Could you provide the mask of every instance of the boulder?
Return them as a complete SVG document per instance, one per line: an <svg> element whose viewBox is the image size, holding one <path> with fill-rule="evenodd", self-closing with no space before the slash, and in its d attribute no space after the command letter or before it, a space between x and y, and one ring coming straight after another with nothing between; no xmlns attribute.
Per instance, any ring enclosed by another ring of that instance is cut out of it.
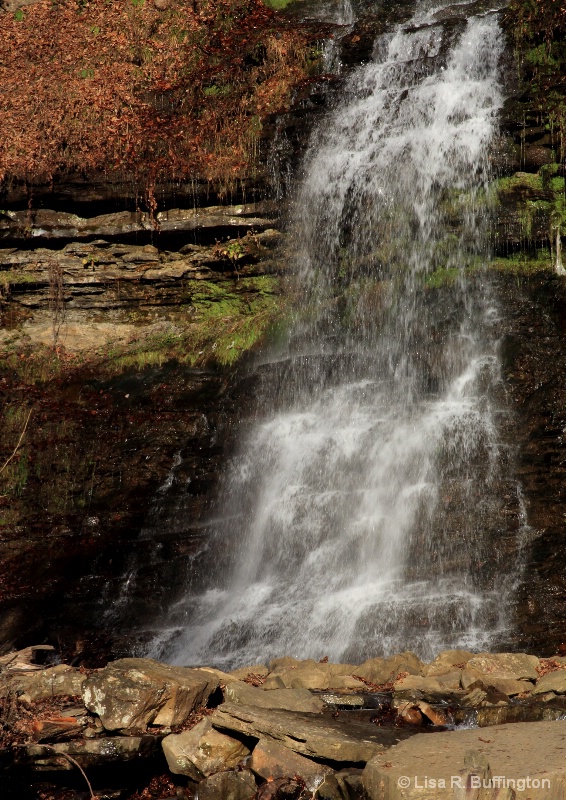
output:
<svg viewBox="0 0 566 800"><path fill-rule="evenodd" d="M292 777L299 776L305 783L310 792L315 791L326 776L333 774L333 770L329 767L317 763L294 752L287 747L271 739L261 738L253 751L249 766L254 773L265 780L270 780L285 777Z"/></svg>
<svg viewBox="0 0 566 800"><path fill-rule="evenodd" d="M443 687L437 678L420 676L415 674L412 674L395 681L393 687L395 692L416 691L429 694L432 693L442 693Z"/></svg>
<svg viewBox="0 0 566 800"><path fill-rule="evenodd" d="M504 694L491 686L487 687L478 685L474 685L461 699L461 705L464 707L471 707L508 705L510 699Z"/></svg>
<svg viewBox="0 0 566 800"><path fill-rule="evenodd" d="M310 664L316 664L317 662L309 660L302 662L300 660L290 656L285 656L273 659L269 663L269 669L270 673L275 673L292 666L296 666L303 663Z"/></svg>
<svg viewBox="0 0 566 800"><path fill-rule="evenodd" d="M476 685L481 686L485 685L483 681L485 677L481 673L474 669L470 669L469 667L462 671L460 679L461 685L464 690L468 690Z"/></svg>
<svg viewBox="0 0 566 800"><path fill-rule="evenodd" d="M488 727L508 723L531 722L536 722L544 720L556 720L564 718L564 708L554 706L550 706L543 703L521 704L511 704L509 703L498 706L485 706L477 709L475 716L475 724L481 727Z"/></svg>
<svg viewBox="0 0 566 800"><path fill-rule="evenodd" d="M491 654L483 653L475 656L468 661L467 668L475 670L482 674L485 683L488 677L521 680L521 679L534 680L538 677L537 668L541 662L537 657L521 653L509 653Z"/></svg>
<svg viewBox="0 0 566 800"><path fill-rule="evenodd" d="M277 678L282 682L284 687L290 689L313 689L324 690L329 688L330 677L324 667L326 665L321 665L314 662L310 663L304 662L296 666L292 666L279 672L273 676L268 676Z"/></svg>
<svg viewBox="0 0 566 800"><path fill-rule="evenodd" d="M302 800L304 797L304 787L299 781L289 778L280 778L273 781L268 781L262 784L259 788L256 796L256 800Z"/></svg>
<svg viewBox="0 0 566 800"><path fill-rule="evenodd" d="M317 713L324 710L325 704L321 699L312 695L308 689L276 689L272 691L263 691L240 681L235 681L224 689L225 700L266 709L281 709L291 711L299 711L311 713Z"/></svg>
<svg viewBox="0 0 566 800"><path fill-rule="evenodd" d="M150 659L125 658L114 662L90 676L84 683L82 694L85 705L92 712L98 715L106 730L144 730L149 723L168 727L182 724L194 710L203 705L219 684L218 678L212 674L193 669L169 666Z"/></svg>
<svg viewBox="0 0 566 800"><path fill-rule="evenodd" d="M212 728L210 717L207 717L192 728L179 734L171 734L163 739L162 746L170 771L175 774L185 775L196 781L200 781L205 777L236 767L243 759L250 754L250 750L241 742Z"/></svg>
<svg viewBox="0 0 566 800"><path fill-rule="evenodd" d="M433 706L423 701L421 701L416 704L421 713L433 724L437 726L445 726L449 723L449 719L443 709L438 707Z"/></svg>
<svg viewBox="0 0 566 800"><path fill-rule="evenodd" d="M361 797L363 793L362 778L363 770L354 768L347 768L337 772L334 776L342 792L342 797L346 800L356 800Z"/></svg>
<svg viewBox="0 0 566 800"><path fill-rule="evenodd" d="M320 666L325 666L330 676L353 676L357 669L356 665L351 664L333 663L328 663Z"/></svg>
<svg viewBox="0 0 566 800"><path fill-rule="evenodd" d="M196 669L195 668L195 672L200 672L204 673L207 677L211 675L218 679L219 683L226 686L239 680L231 674L214 668L208 667L200 667Z"/></svg>
<svg viewBox="0 0 566 800"><path fill-rule="evenodd" d="M356 690L360 691L367 690L367 686L360 680L348 675L330 675L328 681L328 689L339 689Z"/></svg>
<svg viewBox="0 0 566 800"><path fill-rule="evenodd" d="M199 784L198 791L198 800L253 800L256 795L257 787L253 775L247 770L231 771L217 773L204 780Z"/></svg>
<svg viewBox="0 0 566 800"><path fill-rule="evenodd" d="M5 685L6 689L23 697L29 701L33 701L45 699L52 697L69 695L74 696L82 694L83 686L86 680L86 675L79 670L62 664L50 668L15 676Z"/></svg>
<svg viewBox="0 0 566 800"><path fill-rule="evenodd" d="M509 697L521 694L529 694L533 692L534 686L532 682L525 680L520 680L500 678L486 677L488 687L492 687L503 694Z"/></svg>
<svg viewBox="0 0 566 800"><path fill-rule="evenodd" d="M457 669L434 676L434 679L438 681L443 691L450 690L460 690L462 670Z"/></svg>
<svg viewBox="0 0 566 800"><path fill-rule="evenodd" d="M285 689L286 687L285 683L279 674L275 674L273 675L269 675L261 686L262 690L270 691L278 689Z"/></svg>
<svg viewBox="0 0 566 800"><path fill-rule="evenodd" d="M367 764L362 777L363 786L370 800L462 800L468 798L487 800L510 800L516 796L540 800L556 800L566 795L566 722L534 722L509 724L493 727L487 731L474 729L415 735L375 757ZM481 791L473 788L482 780L487 783Z"/></svg>
<svg viewBox="0 0 566 800"><path fill-rule="evenodd" d="M260 709L232 703L225 703L217 708L210 718L214 727L222 730L233 731L256 738L271 738L300 754L333 762L364 763L373 755L400 738L399 732L392 732L377 728L373 731L363 724L301 713L295 713L279 710Z"/></svg>
<svg viewBox="0 0 566 800"><path fill-rule="evenodd" d="M382 658L374 658L366 661L354 671L354 677L360 677L378 685L394 681L400 673L406 672L412 675L420 675L423 664L417 656L411 652L405 652L386 659Z"/></svg>
<svg viewBox="0 0 566 800"><path fill-rule="evenodd" d="M435 676L444 674L453 671L455 667L463 669L470 659L474 657L473 653L463 650L447 650L439 653L433 661L422 668L422 674L425 676Z"/></svg>
<svg viewBox="0 0 566 800"><path fill-rule="evenodd" d="M533 691L534 694L540 694L548 692L553 692L556 694L566 694L566 669L561 669L556 671L547 673L540 678L539 679Z"/></svg>

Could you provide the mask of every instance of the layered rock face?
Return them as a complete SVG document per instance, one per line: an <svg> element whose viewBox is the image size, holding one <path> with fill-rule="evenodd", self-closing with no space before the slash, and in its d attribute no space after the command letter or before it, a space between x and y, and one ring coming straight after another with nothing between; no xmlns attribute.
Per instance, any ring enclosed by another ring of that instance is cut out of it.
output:
<svg viewBox="0 0 566 800"><path fill-rule="evenodd" d="M82 617L91 633L115 602L130 557L142 566L136 612L129 604L126 615L143 615L142 605L153 612L161 590L182 586L186 557L198 551L206 532L200 521L210 507L222 462L230 448L232 430L250 389L234 366L285 311L279 282L284 269L281 235L274 229L274 204L169 211L154 222L164 229L158 234L146 215L127 212L85 219L61 212L34 212L30 228L22 231L28 212L5 214L0 259L1 313L0 348L3 354L1 382L3 428L2 515L3 603L5 612L1 637L6 646L62 613L73 630ZM131 547L142 527L161 529L166 501L177 490L178 520L138 542L145 554L132 556ZM46 535L50 543L48 555L43 548Z"/></svg>

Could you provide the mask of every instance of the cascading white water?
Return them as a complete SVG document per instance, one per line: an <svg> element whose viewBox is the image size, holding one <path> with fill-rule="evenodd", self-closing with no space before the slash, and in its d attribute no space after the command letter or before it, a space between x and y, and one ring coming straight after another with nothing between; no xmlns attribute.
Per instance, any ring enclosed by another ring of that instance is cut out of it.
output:
<svg viewBox="0 0 566 800"><path fill-rule="evenodd" d="M497 75L502 43L496 14L440 22L447 15L429 7L376 42L373 62L357 69L347 81L341 101L312 137L296 208L294 228L302 301L287 355L282 355L263 409L227 475L222 499L225 524L219 524L210 547L218 564L202 584L195 583L173 608L150 653L178 663L250 664L279 654L358 661L368 656L410 649L429 656L444 647L486 648L506 626L513 567L500 574L497 546L501 484L507 481L505 451L498 439L498 415L505 412L501 397L497 346L490 331L497 314L479 270L487 254L484 191L489 177L488 152L502 99Z"/></svg>

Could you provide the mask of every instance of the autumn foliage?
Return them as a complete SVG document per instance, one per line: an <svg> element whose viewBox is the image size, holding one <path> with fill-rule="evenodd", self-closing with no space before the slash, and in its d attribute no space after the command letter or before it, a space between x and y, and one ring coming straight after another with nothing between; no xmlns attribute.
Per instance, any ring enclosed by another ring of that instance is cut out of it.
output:
<svg viewBox="0 0 566 800"><path fill-rule="evenodd" d="M292 85L303 77L305 66L305 38L257 0L155 0L155 5L149 0L41 0L36 4L0 17L0 181L46 182L66 174L113 173L146 186L160 180L201 178L212 180L245 174L253 160L264 117L287 106Z"/></svg>

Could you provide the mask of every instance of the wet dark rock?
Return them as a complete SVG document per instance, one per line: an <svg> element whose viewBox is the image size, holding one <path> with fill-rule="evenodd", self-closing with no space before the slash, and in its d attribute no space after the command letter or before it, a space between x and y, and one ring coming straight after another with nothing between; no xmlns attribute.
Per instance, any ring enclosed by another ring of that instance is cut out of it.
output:
<svg viewBox="0 0 566 800"><path fill-rule="evenodd" d="M502 341L503 374L510 403L513 409L513 440L517 450L517 478L523 494L529 527L525 534L523 580L518 593L511 643L514 649L525 649L547 655L554 655L566 628L566 576L562 567L566 558L566 542L563 533L564 488L566 484L566 466L563 431L566 427L566 395L563 378L566 367L566 288L563 281L549 270L529 275L516 275L513 280L501 275L494 278L498 303L505 313L506 321L501 327Z"/></svg>
<svg viewBox="0 0 566 800"><path fill-rule="evenodd" d="M16 764L27 765L38 771L64 770L68 771L76 769L75 765L63 756L69 755L84 768L93 767L115 763L121 763L150 757L156 753L160 742L160 737L148 735L144 736L122 736L57 743L52 745L38 744L33 744L20 747L15 750L14 759Z"/></svg>

